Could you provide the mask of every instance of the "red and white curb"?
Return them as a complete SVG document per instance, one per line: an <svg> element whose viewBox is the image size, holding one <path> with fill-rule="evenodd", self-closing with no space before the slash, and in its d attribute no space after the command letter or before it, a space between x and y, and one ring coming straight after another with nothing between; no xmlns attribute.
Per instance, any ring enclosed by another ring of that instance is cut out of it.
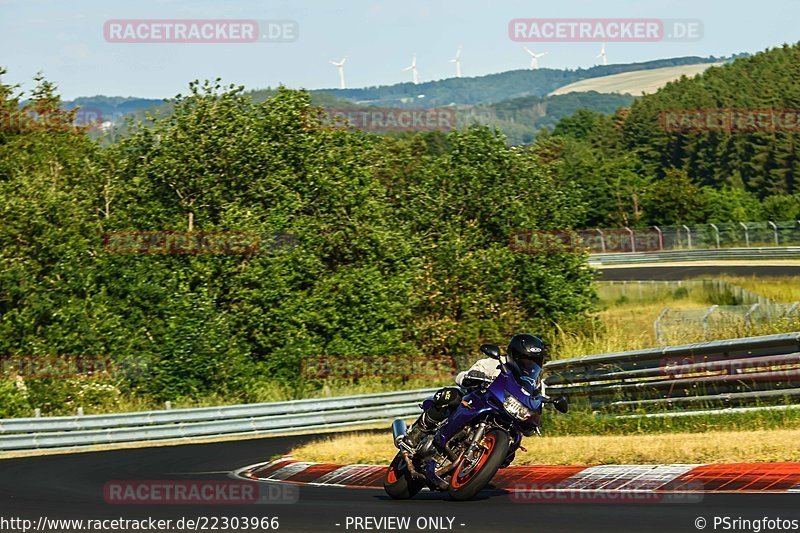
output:
<svg viewBox="0 0 800 533"><path fill-rule="evenodd" d="M800 492L800 463L784 462L779 463L685 464L570 466L512 466L498 471L491 483L496 488L511 491L528 491L649 492L710 492L731 493L754 492ZM371 465L341 465L326 463L301 462L287 456L274 461L244 467L234 473L235 477L259 481L353 488L382 488L387 466Z"/></svg>

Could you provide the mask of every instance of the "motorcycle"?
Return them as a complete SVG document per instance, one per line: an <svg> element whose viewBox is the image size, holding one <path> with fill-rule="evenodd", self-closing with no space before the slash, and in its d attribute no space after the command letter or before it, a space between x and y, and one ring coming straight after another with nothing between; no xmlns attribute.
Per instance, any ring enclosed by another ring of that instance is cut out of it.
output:
<svg viewBox="0 0 800 533"><path fill-rule="evenodd" d="M446 491L454 500L468 500L488 485L497 471L511 463L518 449L526 450L521 446L522 436L542 435L539 428L544 404L552 404L560 413L568 412L567 399L562 396L552 399L541 394L528 392L524 385L538 379L541 367L534 376L526 374L513 362L502 363L499 347L492 345L483 345L480 352L499 361L500 375L492 381L484 380L463 396L460 405L428 435L413 448L405 439L407 428L404 420L396 419L392 425L394 444L399 450L387 470L384 481L384 489L393 499L409 499L426 487L431 490ZM427 410L432 404L432 398L427 398L421 406Z"/></svg>

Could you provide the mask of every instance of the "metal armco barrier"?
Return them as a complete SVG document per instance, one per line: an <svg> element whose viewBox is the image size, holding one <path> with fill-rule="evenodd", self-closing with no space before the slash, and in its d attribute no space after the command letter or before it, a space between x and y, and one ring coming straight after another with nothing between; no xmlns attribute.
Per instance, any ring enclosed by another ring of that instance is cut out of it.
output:
<svg viewBox="0 0 800 533"><path fill-rule="evenodd" d="M627 264L670 262L705 261L734 260L765 260L800 259L800 245L790 247L763 247L679 250L635 253L627 252L622 253L592 254L588 257L590 264L608 265Z"/></svg>
<svg viewBox="0 0 800 533"><path fill-rule="evenodd" d="M601 412L608 413L635 410L666 410L675 407L708 409L773 403L800 402L800 333L792 333L700 343L592 356L552 362L546 365L547 395L565 394L573 404L584 403Z"/></svg>
<svg viewBox="0 0 800 533"><path fill-rule="evenodd" d="M418 390L354 396L208 408L186 409L72 417L21 418L0 420L0 451L83 446L168 439L198 438L225 435L254 435L342 427L390 420L394 418L415 415L420 412L419 403L437 389Z"/></svg>
<svg viewBox="0 0 800 533"><path fill-rule="evenodd" d="M564 393L574 405L585 404L602 413L618 413L643 410L662 413L674 408L724 410L732 407L770 404L800 403L800 332L589 356L546 363L546 384L549 397ZM221 407L70 417L49 417L0 420L0 451L77 447L108 444L240 435L256 435L344 427L418 415L420 401L437 389L422 389L389 393Z"/></svg>

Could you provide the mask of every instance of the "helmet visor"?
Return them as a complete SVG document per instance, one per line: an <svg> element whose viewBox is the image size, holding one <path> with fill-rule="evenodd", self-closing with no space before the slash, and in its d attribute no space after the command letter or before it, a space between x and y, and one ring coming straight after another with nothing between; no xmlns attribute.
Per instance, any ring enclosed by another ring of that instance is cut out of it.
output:
<svg viewBox="0 0 800 533"><path fill-rule="evenodd" d="M519 358L516 362L520 370L520 381L523 388L524 389L531 393L540 388L540 379L542 371L542 367L536 362L531 359L525 358Z"/></svg>

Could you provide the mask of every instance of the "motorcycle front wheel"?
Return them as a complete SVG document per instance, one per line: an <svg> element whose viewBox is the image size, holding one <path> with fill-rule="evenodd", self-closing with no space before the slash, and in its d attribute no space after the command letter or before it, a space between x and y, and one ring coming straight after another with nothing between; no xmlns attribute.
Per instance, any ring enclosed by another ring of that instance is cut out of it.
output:
<svg viewBox="0 0 800 533"><path fill-rule="evenodd" d="M413 479L406 465L405 459L399 451L388 468L384 480L384 489L389 496L394 499L409 499L418 493L424 486L424 482Z"/></svg>
<svg viewBox="0 0 800 533"><path fill-rule="evenodd" d="M473 497L489 483L507 456L510 445L510 437L505 431L498 429L491 429L485 436L482 442L483 450L477 455L473 457L465 457L453 473L448 491L451 497L456 500L467 500Z"/></svg>

